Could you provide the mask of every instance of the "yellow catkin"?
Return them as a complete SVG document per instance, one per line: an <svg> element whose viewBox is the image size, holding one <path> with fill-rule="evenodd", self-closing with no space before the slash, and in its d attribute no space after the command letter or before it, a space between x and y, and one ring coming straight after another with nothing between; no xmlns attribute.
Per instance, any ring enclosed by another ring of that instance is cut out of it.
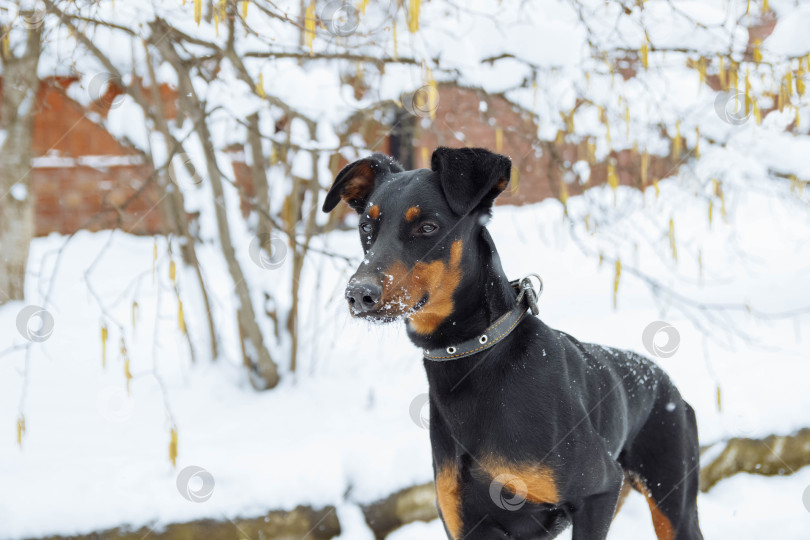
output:
<svg viewBox="0 0 810 540"><path fill-rule="evenodd" d="M700 57L697 63L697 67L699 75L699 80L701 85L705 83L706 79L706 60L704 57Z"/></svg>
<svg viewBox="0 0 810 540"><path fill-rule="evenodd" d="M749 70L747 66L746 68L744 88L744 112L746 117L750 114L751 110L751 87L749 79Z"/></svg>
<svg viewBox="0 0 810 540"><path fill-rule="evenodd" d="M419 29L419 22L420 0L409 0L408 21L408 25L410 33L416 33Z"/></svg>
<svg viewBox="0 0 810 540"><path fill-rule="evenodd" d="M727 81L727 73L725 67L725 61L724 57L720 56L719 59L718 73L718 77L720 84L722 90L728 90Z"/></svg>
<svg viewBox="0 0 810 540"><path fill-rule="evenodd" d="M560 191L560 200L564 207L566 207L565 211L567 214L567 203L569 195L567 182L561 180Z"/></svg>
<svg viewBox="0 0 810 540"><path fill-rule="evenodd" d="M754 62L758 64L758 63L762 62L763 57L761 50L761 44L762 44L761 40L755 40L754 43L753 50L752 54Z"/></svg>
<svg viewBox="0 0 810 540"><path fill-rule="evenodd" d="M648 179L649 153L646 148L645 149L641 156L640 165L640 178L642 187L646 187Z"/></svg>
<svg viewBox="0 0 810 540"><path fill-rule="evenodd" d="M131 317L133 330L136 328L136 324L138 316L139 309L139 305L137 301L133 301L131 311Z"/></svg>
<svg viewBox="0 0 810 540"><path fill-rule="evenodd" d="M708 208L708 222L710 227L713 221L713 201L709 201Z"/></svg>
<svg viewBox="0 0 810 540"><path fill-rule="evenodd" d="M613 158L611 158L608 163L607 181L609 185L613 191L614 197L614 207L617 202L617 189L619 185L619 177L616 170L616 160Z"/></svg>
<svg viewBox="0 0 810 540"><path fill-rule="evenodd" d="M495 149L497 153L502 153L503 149L503 130L500 126L495 129Z"/></svg>
<svg viewBox="0 0 810 540"><path fill-rule="evenodd" d="M126 384L127 394L129 395L131 390L130 383L133 377L130 368L130 361L128 357L124 362L124 375L126 380Z"/></svg>
<svg viewBox="0 0 810 540"><path fill-rule="evenodd" d="M438 84L432 75L432 71L427 68L426 77L426 81L430 89L428 97L428 103L430 118L431 120L435 120L438 107L438 99L439 95L438 88Z"/></svg>
<svg viewBox="0 0 810 540"><path fill-rule="evenodd" d="M172 427L170 431L169 455L169 459L173 466L176 467L176 462L178 455L178 434L176 428Z"/></svg>
<svg viewBox="0 0 810 540"><path fill-rule="evenodd" d="M25 418L22 414L18 417L16 426L17 428L17 442L18 446L22 447L22 440L26 430Z"/></svg>
<svg viewBox="0 0 810 540"><path fill-rule="evenodd" d="M641 47L640 53L641 61L642 65L645 70L649 68L649 61L648 57L649 53L649 45L646 41Z"/></svg>
<svg viewBox="0 0 810 540"><path fill-rule="evenodd" d="M242 0L241 4L242 10L242 18L246 20L248 15L249 1L245 0Z"/></svg>
<svg viewBox="0 0 810 540"><path fill-rule="evenodd" d="M368 4L368 0L362 0L360 3L360 5L361 13L364 14L366 13L367 6Z"/></svg>
<svg viewBox="0 0 810 540"><path fill-rule="evenodd" d="M106 346L108 338L108 329L105 323L101 328L101 333L102 355L102 366L106 368Z"/></svg>
<svg viewBox="0 0 810 540"><path fill-rule="evenodd" d="M788 70L786 73L785 78L785 83L787 94L792 97L793 93L793 75L792 71Z"/></svg>
<svg viewBox="0 0 810 540"><path fill-rule="evenodd" d="M615 270L613 288L613 306L615 310L617 307L618 291L619 287L622 268L621 261L617 258L615 266Z"/></svg>
<svg viewBox="0 0 810 540"><path fill-rule="evenodd" d="M306 7L305 14L305 43L309 51L311 57L313 54L313 46L316 29L316 25L315 2L313 1Z"/></svg>
<svg viewBox="0 0 810 540"><path fill-rule="evenodd" d="M186 325L184 315L183 305L182 301L178 299L178 327L182 334L186 334Z"/></svg>
<svg viewBox="0 0 810 540"><path fill-rule="evenodd" d="M177 282L176 275L176 265L175 261L171 260L169 264L169 277L172 283L172 284L176 286Z"/></svg>
<svg viewBox="0 0 810 540"><path fill-rule="evenodd" d="M695 158L698 159L700 158L700 128L696 126L696 141L694 150Z"/></svg>
<svg viewBox="0 0 810 540"><path fill-rule="evenodd" d="M716 403L717 409L718 411L722 411L722 397L721 390L719 386L717 386L716 389Z"/></svg>
<svg viewBox="0 0 810 540"><path fill-rule="evenodd" d="M761 125L762 121L762 117L760 108L756 99L752 99L752 108L755 121L757 125Z"/></svg>
<svg viewBox="0 0 810 540"><path fill-rule="evenodd" d="M588 163L592 165L596 163L596 158L595 154L596 150L596 146L592 139L589 139L587 143Z"/></svg>
<svg viewBox="0 0 810 540"><path fill-rule="evenodd" d="M672 157L677 160L680 156L682 149L681 137L680 130L680 124L678 120L676 123L676 131L672 146Z"/></svg>
<svg viewBox="0 0 810 540"><path fill-rule="evenodd" d="M675 236L675 232L674 219L671 218L669 222L669 241L673 259L677 262L678 259L676 241Z"/></svg>
<svg viewBox="0 0 810 540"><path fill-rule="evenodd" d="M2 38L2 54L4 58L10 58L10 34L11 33L7 32Z"/></svg>
<svg viewBox="0 0 810 540"><path fill-rule="evenodd" d="M510 179L510 190L511 194L516 195L519 189L519 167L513 166L511 170Z"/></svg>
<svg viewBox="0 0 810 540"><path fill-rule="evenodd" d="M653 181L653 187L654 185L656 200L660 195L660 190L659 183L657 178L656 177Z"/></svg>
<svg viewBox="0 0 810 540"><path fill-rule="evenodd" d="M763 0L762 5L762 11L763 13L767 12L770 8L769 7L769 0Z"/></svg>
<svg viewBox="0 0 810 540"><path fill-rule="evenodd" d="M256 91L258 96L263 99L267 96L266 95L264 88L263 73L259 73L257 86L256 87Z"/></svg>
<svg viewBox="0 0 810 540"><path fill-rule="evenodd" d="M629 104L625 104L625 114L626 134L626 138L629 139L630 137L630 113Z"/></svg>
<svg viewBox="0 0 810 540"><path fill-rule="evenodd" d="M392 25L393 49L393 56L394 60L398 60L398 44L397 27L397 23L394 19ZM365 7L365 1L364 4Z"/></svg>
<svg viewBox="0 0 810 540"><path fill-rule="evenodd" d="M194 0L194 13L193 15L195 23L199 26L201 22L202 12L202 0Z"/></svg>

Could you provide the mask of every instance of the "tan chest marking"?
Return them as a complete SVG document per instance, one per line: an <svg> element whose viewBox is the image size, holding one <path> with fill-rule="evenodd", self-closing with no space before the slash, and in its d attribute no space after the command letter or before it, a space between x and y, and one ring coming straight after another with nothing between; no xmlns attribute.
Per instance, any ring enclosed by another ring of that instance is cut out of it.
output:
<svg viewBox="0 0 810 540"><path fill-rule="evenodd" d="M460 538L462 527L460 490L459 479L459 469L452 463L447 463L438 468L435 481L438 505L444 522L452 537L456 540Z"/></svg>
<svg viewBox="0 0 810 540"><path fill-rule="evenodd" d="M550 468L539 464L527 463L515 463L498 456L492 456L479 460L476 475L482 474L490 481L498 481L513 496L519 496L532 503L539 504L558 504L560 500L553 472Z"/></svg>

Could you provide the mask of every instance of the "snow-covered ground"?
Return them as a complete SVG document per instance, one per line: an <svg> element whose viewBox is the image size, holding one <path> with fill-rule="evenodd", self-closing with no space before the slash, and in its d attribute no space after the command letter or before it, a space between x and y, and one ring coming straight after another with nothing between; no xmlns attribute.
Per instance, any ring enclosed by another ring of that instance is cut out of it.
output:
<svg viewBox="0 0 810 540"><path fill-rule="evenodd" d="M372 539L357 506L432 478L428 433L411 417L411 403L427 390L419 353L408 341L401 325L375 326L350 320L341 296L351 265L312 255L304 272L300 366L295 378L286 373L279 388L259 394L251 389L239 363L230 320L218 312L227 305L231 285L213 253L201 252L207 279L214 284L216 321L225 346L217 363L209 360L200 305L190 270L177 271L197 360L192 364L185 339L177 330L176 299L169 287L168 260L161 255L152 281L154 239L107 232L82 233L67 243L56 235L32 243L28 303L44 305L55 321L51 337L26 349L7 350L26 343L15 327L23 303L0 307L0 430L0 539L86 532L128 524L138 528L196 519L259 515L270 509L291 509L300 504L337 505L345 539ZM677 329L681 338L675 355L658 359L696 409L703 445L735 435L755 436L789 432L810 424L810 361L807 350L810 314L763 322L742 311L699 330L670 297L652 295L647 283L625 270L620 281L617 311L613 307L614 257L621 257L626 268L638 267L682 294L703 302L746 303L774 314L810 305L808 223L788 194L752 190L728 190L728 222L717 216L710 228L703 203L680 178L661 183L661 196L620 188L618 202L627 210L624 218L590 233L565 221L557 200L520 208L497 207L491 229L509 276L540 272L545 282L540 316L549 324L583 339L645 352L641 333L652 321L665 321ZM701 518L707 539L805 539L810 533L810 512L801 499L810 482L810 467L788 477L770 478L742 475L722 482L700 499ZM615 522L610 539L653 539L654 535L645 501L634 493ZM190 502L177 490L177 473L189 465L205 468L215 480L212 494L205 502ZM680 252L676 274L666 259L667 240L632 247L634 235L657 230L674 215ZM444 538L439 522L411 524L390 536L394 540ZM332 250L357 258L361 250L354 232L334 232L322 242ZM133 379L128 397L118 330L111 320L122 323ZM264 273L269 288L286 286L289 269L263 270L255 266L246 270ZM174 469L168 459L171 419L178 428L179 455ZM600 201L613 203L613 192L599 187L588 192L588 209ZM26 428L21 449L14 432L23 391ZM102 367L100 321L109 323L106 369ZM586 198L571 198L568 213L584 212ZM614 252L616 235L629 239L629 253ZM698 247L703 249L702 281L692 256ZM728 337L730 327L738 329L756 343ZM605 253L604 264L582 250ZM108 308L103 315L89 285ZM87 277L84 273L101 251L103 255ZM133 330L132 300L139 302ZM722 410L717 407L717 385L721 388ZM57 249L65 247L55 269Z"/></svg>

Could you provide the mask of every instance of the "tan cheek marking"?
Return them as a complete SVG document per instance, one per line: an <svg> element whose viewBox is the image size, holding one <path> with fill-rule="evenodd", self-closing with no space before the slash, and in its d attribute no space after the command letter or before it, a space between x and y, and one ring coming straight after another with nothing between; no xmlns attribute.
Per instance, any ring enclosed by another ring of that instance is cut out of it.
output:
<svg viewBox="0 0 810 540"><path fill-rule="evenodd" d="M451 246L449 266L438 260L428 264L420 263L416 264L413 271L414 281L422 285L423 290L429 293L429 300L419 311L410 316L411 326L418 334L428 335L434 332L443 321L452 313L454 308L453 295L461 281L462 275L460 264L464 243L460 240L455 240ZM417 298L417 302L424 295L423 291Z"/></svg>
<svg viewBox="0 0 810 540"><path fill-rule="evenodd" d="M642 480L638 475L632 475L632 484L635 489L645 496L649 506L656 535L658 540L674 540L676 535L670 520L658 507L651 493Z"/></svg>
<svg viewBox="0 0 810 540"><path fill-rule="evenodd" d="M495 186L497 190L502 191L505 189L508 183L509 179L503 176Z"/></svg>
<svg viewBox="0 0 810 540"><path fill-rule="evenodd" d="M504 478L514 477L513 481L503 487L517 495L519 491L528 502L539 504L559 504L559 495L553 473L550 468L537 464L511 462L501 457L488 457L479 461L479 465L475 472L478 477L483 472L486 480L491 481L499 477Z"/></svg>
<svg viewBox="0 0 810 540"><path fill-rule="evenodd" d="M440 260L428 263L418 262L409 271L401 261L395 263L385 270L385 278L383 285L382 305L388 306L387 311L390 315L398 315L411 308L428 293L430 299L419 311L409 316L412 328L418 333L425 335L433 333L444 320L452 313L454 308L453 295L461 280L462 274L460 267L463 245L462 240L457 240L451 245L449 265Z"/></svg>
<svg viewBox="0 0 810 540"><path fill-rule="evenodd" d="M462 527L459 476L458 469L452 464L447 464L440 467L437 473L435 482L437 494L437 502L442 515L443 520L452 537L456 539L460 538Z"/></svg>
<svg viewBox="0 0 810 540"><path fill-rule="evenodd" d="M380 211L379 207L377 205L373 205L369 210L368 212L369 216L373 219L377 219L379 217Z"/></svg>
<svg viewBox="0 0 810 540"><path fill-rule="evenodd" d="M420 216L421 211L419 207L413 206L415 207L411 207L406 211L405 218L407 222L411 222Z"/></svg>

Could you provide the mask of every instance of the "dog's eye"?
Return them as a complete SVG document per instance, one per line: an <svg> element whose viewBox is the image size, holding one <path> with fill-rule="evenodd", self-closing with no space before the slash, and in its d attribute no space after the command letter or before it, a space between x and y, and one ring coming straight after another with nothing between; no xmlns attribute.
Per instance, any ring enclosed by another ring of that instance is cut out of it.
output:
<svg viewBox="0 0 810 540"><path fill-rule="evenodd" d="M418 229L418 233L422 235L431 235L435 233L438 229L437 225L433 223L423 223Z"/></svg>
<svg viewBox="0 0 810 540"><path fill-rule="evenodd" d="M360 229L363 233L367 233L367 234L372 232L372 226L370 222L364 222L359 225Z"/></svg>

